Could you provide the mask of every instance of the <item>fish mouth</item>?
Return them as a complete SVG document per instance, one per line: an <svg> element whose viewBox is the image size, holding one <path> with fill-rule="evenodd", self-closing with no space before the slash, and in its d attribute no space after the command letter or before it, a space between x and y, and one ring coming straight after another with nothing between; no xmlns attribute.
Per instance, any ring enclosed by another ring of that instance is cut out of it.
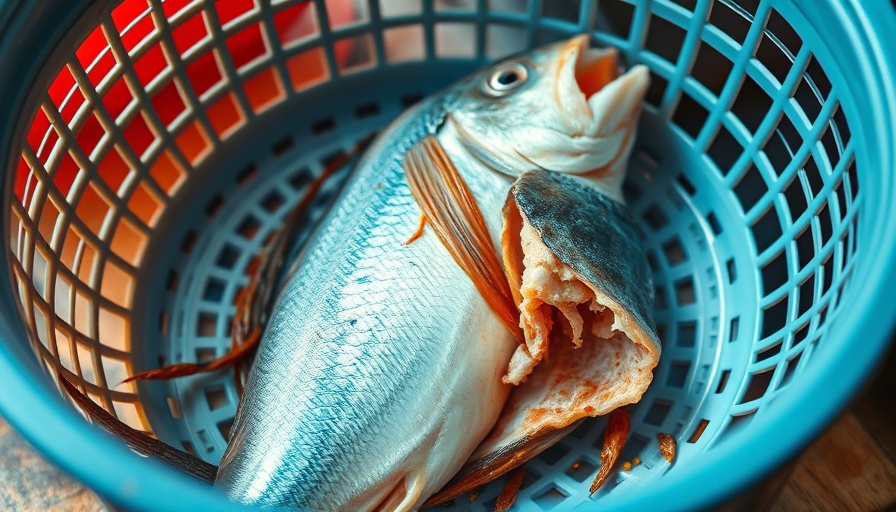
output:
<svg viewBox="0 0 896 512"><path fill-rule="evenodd" d="M579 35L568 40L560 46L555 71L555 99L563 120L573 134L594 137L608 128L605 122L608 110L615 110L618 105L628 103L620 96L627 95L625 89L616 84L623 75L620 65L618 51L614 48L590 48L590 35Z"/></svg>
<svg viewBox="0 0 896 512"><path fill-rule="evenodd" d="M618 52L613 48L589 48L589 36L581 35L571 39L566 45L563 51L571 56L570 60L574 62L573 74L575 81L586 100L601 90L608 84L620 76L620 68L618 62Z"/></svg>

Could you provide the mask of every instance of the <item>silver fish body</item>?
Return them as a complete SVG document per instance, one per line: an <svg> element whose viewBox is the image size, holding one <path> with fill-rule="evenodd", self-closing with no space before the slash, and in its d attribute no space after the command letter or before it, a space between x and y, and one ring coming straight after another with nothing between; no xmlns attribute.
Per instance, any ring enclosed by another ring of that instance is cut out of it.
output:
<svg viewBox="0 0 896 512"><path fill-rule="evenodd" d="M391 141L416 142L406 134L434 131L440 105L436 101L420 107L428 112L411 113L382 136L359 166L338 205L324 222L288 280L266 330L242 399L233 438L221 463L216 483L234 499L255 504L290 506L308 510L365 510L380 504L395 487L407 496L408 506L434 492L460 466L493 425L510 389L499 379L514 346L507 331L491 313L478 292L436 237L428 233L410 245L403 244L416 229L420 211L409 191L401 165L404 146ZM493 173L479 173L467 182L480 199L498 201L493 211L500 212L509 184L507 178ZM500 224L500 215L492 215L492 222Z"/></svg>

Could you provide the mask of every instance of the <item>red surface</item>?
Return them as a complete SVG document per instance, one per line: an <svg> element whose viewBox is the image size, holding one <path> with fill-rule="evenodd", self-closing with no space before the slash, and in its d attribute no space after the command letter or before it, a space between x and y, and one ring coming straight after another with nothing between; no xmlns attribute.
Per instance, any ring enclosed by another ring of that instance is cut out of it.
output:
<svg viewBox="0 0 896 512"><path fill-rule="evenodd" d="M251 24L229 37L225 42L227 51L235 66L239 69L266 55L270 44L287 46L319 33L316 8L309 2L278 10L274 16L274 41L265 41L266 32L260 23ZM146 0L125 0L111 12L112 21L126 50L131 51L156 31ZM92 85L97 88L117 65L102 27L97 26L75 50L75 58L85 70ZM70 124L86 100L67 66L63 66L48 89L49 99L59 110L64 122ZM285 97L279 76L268 69L243 82L243 87L253 109L259 111L270 107ZM224 79L213 49L190 60L186 67L186 74L194 93L199 97ZM293 88L300 89L329 75L324 58L311 59L321 51L314 48L302 56L293 58L288 68ZM45 165L59 137L43 110L38 109L27 133L27 142ZM149 99L162 124L168 125L187 109L186 103L174 82L170 80ZM176 50L183 55L209 35L202 12L173 27L172 34ZM242 115L232 97L228 95L205 112L221 137L228 135L239 125ZM133 64L138 81L145 87L168 68L169 64L159 45L148 48ZM120 77L102 95L101 100L113 123L135 99L124 77ZM135 116L123 130L123 136L137 155L141 155L157 138L142 113ZM75 134L75 141L88 156L97 146L106 132L96 115L90 115ZM229 0L216 3L214 9L220 23L225 26L257 8L254 0ZM98 166L101 174L115 189L128 171L127 165L113 148ZM67 152L62 157L53 175L53 181L63 194L68 193L80 169ZM328 14L331 27L342 27L355 19L355 9L352 1L328 2ZM208 144L207 140L191 132L177 135L179 146L195 143L197 147L180 147L183 152L201 159ZM15 191L25 205L30 201L24 196L33 172L22 158L16 169ZM191 4L191 0L167 0L161 4L169 20ZM342 40L335 45L337 62L344 63L353 49L354 40Z"/></svg>

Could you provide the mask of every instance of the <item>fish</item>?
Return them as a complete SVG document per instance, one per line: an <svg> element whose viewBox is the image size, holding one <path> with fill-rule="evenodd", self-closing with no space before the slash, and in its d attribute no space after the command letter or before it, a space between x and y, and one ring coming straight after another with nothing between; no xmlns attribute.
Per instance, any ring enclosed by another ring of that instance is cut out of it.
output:
<svg viewBox="0 0 896 512"><path fill-rule="evenodd" d="M650 309L653 288L634 224L624 205L621 189L649 76L644 65L621 70L617 50L592 48L585 34L502 60L462 79L402 114L368 148L333 206L289 268L260 341L214 485L233 500L253 505L310 510L411 510L449 499L518 466L558 440L584 417L598 416L638 400L649 384L661 351Z"/></svg>

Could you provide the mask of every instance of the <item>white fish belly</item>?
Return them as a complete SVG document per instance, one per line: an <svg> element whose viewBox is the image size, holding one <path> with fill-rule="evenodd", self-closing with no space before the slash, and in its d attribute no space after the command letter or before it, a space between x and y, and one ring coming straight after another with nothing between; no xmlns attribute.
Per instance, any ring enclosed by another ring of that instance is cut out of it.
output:
<svg viewBox="0 0 896 512"><path fill-rule="evenodd" d="M295 506L310 510L365 509L376 505L397 487L407 494L406 505L419 505L455 473L495 423L510 390L500 379L516 343L484 302L476 288L429 227L422 238L407 246L402 245L416 229L420 211L409 191L401 167L393 161L378 167L376 163L362 165L288 280L266 330L241 403L232 441L223 459L216 484L233 499L254 504ZM482 209L500 212L503 202Z"/></svg>

